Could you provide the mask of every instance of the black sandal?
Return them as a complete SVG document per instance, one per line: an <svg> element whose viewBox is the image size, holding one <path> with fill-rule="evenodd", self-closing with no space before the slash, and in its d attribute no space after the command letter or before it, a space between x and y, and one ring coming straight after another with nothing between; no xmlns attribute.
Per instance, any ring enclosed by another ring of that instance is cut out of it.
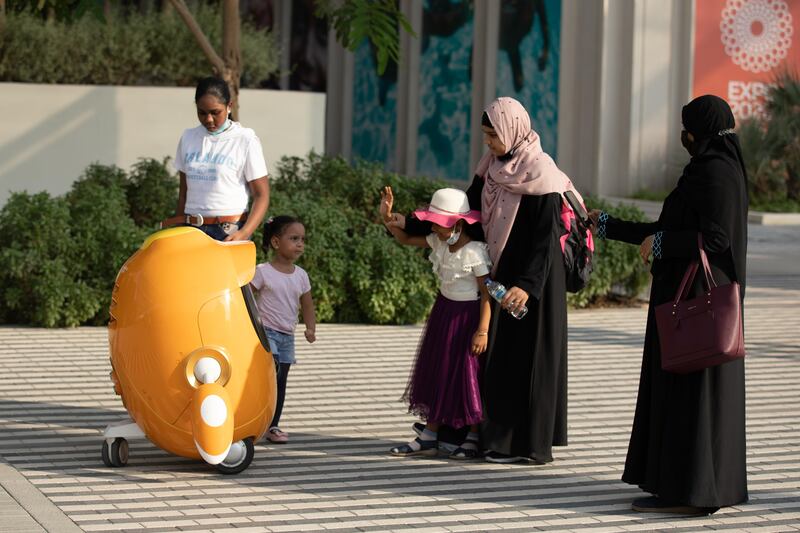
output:
<svg viewBox="0 0 800 533"><path fill-rule="evenodd" d="M420 450L414 450L409 444L405 444L389 449L392 455L404 457L418 455L425 455L429 456L438 455L437 440L423 440L416 437L415 442L420 446Z"/></svg>
<svg viewBox="0 0 800 533"><path fill-rule="evenodd" d="M460 446L453 451L449 456L450 459L461 460L467 460L476 459L480 457L481 455L478 448L479 444L477 441L471 440L468 439ZM463 445L469 443L475 446L473 447L465 448Z"/></svg>

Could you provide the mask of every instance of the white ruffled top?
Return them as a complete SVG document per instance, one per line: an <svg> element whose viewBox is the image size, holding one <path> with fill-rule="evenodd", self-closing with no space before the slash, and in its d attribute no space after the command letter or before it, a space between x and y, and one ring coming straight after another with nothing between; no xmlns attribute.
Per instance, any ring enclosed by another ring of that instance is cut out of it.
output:
<svg viewBox="0 0 800 533"><path fill-rule="evenodd" d="M491 268L491 261L489 257L487 243L472 240L454 252L450 252L449 245L432 233L425 238L432 250L429 256L433 270L437 275L440 281L440 290L443 296L453 301L472 301L481 298L476 277L488 275Z"/></svg>

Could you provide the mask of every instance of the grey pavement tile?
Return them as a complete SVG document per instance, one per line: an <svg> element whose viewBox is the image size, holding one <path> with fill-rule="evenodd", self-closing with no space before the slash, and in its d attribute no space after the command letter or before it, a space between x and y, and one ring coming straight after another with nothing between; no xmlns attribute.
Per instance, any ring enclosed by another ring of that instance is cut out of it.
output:
<svg viewBox="0 0 800 533"><path fill-rule="evenodd" d="M405 460L387 457L388 446L408 440L412 419L399 401L421 329L415 327L383 327L321 324L315 345L298 344L298 365L293 369L282 426L293 435L287 447L258 444L254 464L239 476L222 476L200 462L174 457L143 441L131 441L131 460L125 469L106 469L99 461L99 431L109 422L125 415L110 386L106 332L102 327L52 331L29 328L11 345L2 345L18 328L0 327L0 369L20 377L15 383L0 382L0 448L13 469L53 508L94 531L242 531L239 525L259 531L379 531L396 530L621 531L672 528L678 531L716 530L793 530L800 521L800 420L800 350L796 332L800 332L800 287L781 282L748 287L748 451L751 503L720 511L708 520L644 516L630 511L630 501L642 493L620 482L636 395L644 320L643 308L570 312L570 447L555 449L556 461L548 466L456 464L444 458ZM61 382L46 371L58 368ZM603 382L603 394L597 394L597 383Z"/></svg>

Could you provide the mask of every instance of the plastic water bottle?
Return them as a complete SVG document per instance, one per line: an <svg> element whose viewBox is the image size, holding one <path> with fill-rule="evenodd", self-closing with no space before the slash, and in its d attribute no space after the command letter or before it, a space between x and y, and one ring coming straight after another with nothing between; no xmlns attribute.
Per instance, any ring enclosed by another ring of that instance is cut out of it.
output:
<svg viewBox="0 0 800 533"><path fill-rule="evenodd" d="M507 291L506 287L502 284L496 281L486 278L484 282L487 288L488 292L496 301L501 302L503 299ZM528 310L525 305L518 310L514 311L509 311L512 316L517 319L522 319L527 314Z"/></svg>

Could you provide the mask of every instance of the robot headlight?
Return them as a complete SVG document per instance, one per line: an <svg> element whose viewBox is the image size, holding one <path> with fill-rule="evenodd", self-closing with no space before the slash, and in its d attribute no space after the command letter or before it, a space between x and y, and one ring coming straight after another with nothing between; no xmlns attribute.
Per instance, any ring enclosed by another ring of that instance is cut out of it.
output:
<svg viewBox="0 0 800 533"><path fill-rule="evenodd" d="M190 353L185 360L185 373L187 381L191 386L196 388L205 383L217 383L224 386L230 378L231 372L231 367L227 352L221 346L203 346Z"/></svg>

